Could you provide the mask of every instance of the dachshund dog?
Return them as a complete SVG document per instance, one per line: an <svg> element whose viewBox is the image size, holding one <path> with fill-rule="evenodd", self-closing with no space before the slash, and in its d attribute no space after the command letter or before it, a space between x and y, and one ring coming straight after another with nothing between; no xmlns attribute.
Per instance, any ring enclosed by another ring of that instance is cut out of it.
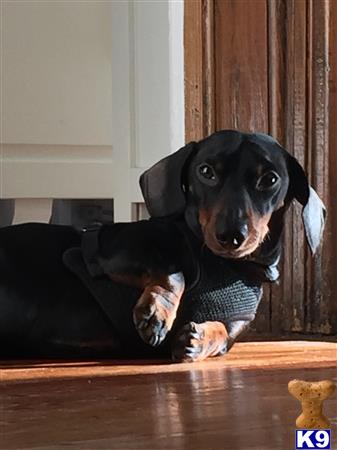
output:
<svg viewBox="0 0 337 450"><path fill-rule="evenodd" d="M194 361L225 353L254 317L261 294L261 282L277 280L277 266L281 253L281 240L286 211L295 198L303 207L303 223L310 250L314 253L319 245L323 230L325 217L324 205L308 181L300 164L270 136L226 130L215 133L199 142L193 142L157 163L141 176L140 184L151 219L145 221L99 225L80 231L71 227L43 224L23 224L0 229L0 316L1 356L5 358L22 357L52 358L57 357L154 357L171 355L175 361ZM253 301L252 306L243 307L245 296ZM199 286L201 279L208 294L208 298ZM224 292L218 281L227 280ZM232 304L225 302L234 293ZM207 297L207 306L199 302ZM221 287L216 291L212 283Z"/></svg>

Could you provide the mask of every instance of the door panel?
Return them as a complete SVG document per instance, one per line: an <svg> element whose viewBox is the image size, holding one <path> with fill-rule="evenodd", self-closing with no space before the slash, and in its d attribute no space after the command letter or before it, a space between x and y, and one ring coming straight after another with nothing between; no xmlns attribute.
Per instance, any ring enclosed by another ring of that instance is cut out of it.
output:
<svg viewBox="0 0 337 450"><path fill-rule="evenodd" d="M249 131L258 129L267 132L268 128L268 77L267 54L267 5L264 1L233 2L218 0L215 3L214 19L215 33L214 39L215 51L215 82L216 128L235 128Z"/></svg>
<svg viewBox="0 0 337 450"><path fill-rule="evenodd" d="M268 132L278 139L304 166L311 182L328 207L328 217L323 246L312 260L306 245L301 218L301 206L296 204L289 212L284 239L281 284L267 287L254 327L257 332L278 335L292 333L337 334L337 302L334 296L337 288L337 220L335 193L337 192L336 176L337 166L337 33L336 28L337 2L322 0L197 0L186 0L185 5L185 38L186 140L197 139L219 129L236 128L243 130Z"/></svg>

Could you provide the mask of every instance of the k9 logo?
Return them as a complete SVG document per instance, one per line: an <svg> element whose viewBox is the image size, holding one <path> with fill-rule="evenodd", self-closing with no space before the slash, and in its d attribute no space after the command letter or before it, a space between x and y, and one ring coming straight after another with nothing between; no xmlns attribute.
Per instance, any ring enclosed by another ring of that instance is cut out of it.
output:
<svg viewBox="0 0 337 450"><path fill-rule="evenodd" d="M312 430L300 429L296 431L296 450L303 449L331 449L331 429L321 430Z"/></svg>

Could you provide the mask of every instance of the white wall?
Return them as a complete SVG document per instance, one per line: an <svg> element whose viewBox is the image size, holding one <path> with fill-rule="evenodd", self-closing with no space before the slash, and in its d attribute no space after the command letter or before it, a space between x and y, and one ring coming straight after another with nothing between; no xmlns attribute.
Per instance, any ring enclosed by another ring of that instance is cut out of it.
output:
<svg viewBox="0 0 337 450"><path fill-rule="evenodd" d="M32 208L30 199L77 198L114 198L117 221L131 219L132 203L142 202L138 179L142 170L184 144L183 6L183 0L166 0L158 1L145 0L83 1L50 1L1 1L2 15L2 118L1 155L2 161L0 198L27 199L26 208Z"/></svg>
<svg viewBox="0 0 337 450"><path fill-rule="evenodd" d="M48 1L13 0L2 2L2 131L1 142L11 144L94 145L111 145L112 97L111 70L112 34L111 20L112 7L110 2Z"/></svg>
<svg viewBox="0 0 337 450"><path fill-rule="evenodd" d="M113 3L112 26L114 35L119 36L119 42L113 39L112 55L114 61L118 60L120 64L112 64L113 100L113 150L118 169L115 174L116 194L114 198L116 215L116 220L124 220L130 217L130 206L128 198L136 202L142 201L138 184L138 176L144 169L168 154L178 149L184 142L184 75L183 52L183 1L117 1Z"/></svg>

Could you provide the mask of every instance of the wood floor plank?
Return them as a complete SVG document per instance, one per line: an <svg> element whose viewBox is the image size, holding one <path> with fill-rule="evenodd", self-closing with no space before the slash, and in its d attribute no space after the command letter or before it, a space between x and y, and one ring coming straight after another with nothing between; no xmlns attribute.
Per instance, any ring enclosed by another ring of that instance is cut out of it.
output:
<svg viewBox="0 0 337 450"><path fill-rule="evenodd" d="M300 412L300 404L286 391L289 380L296 378L308 380L330 379L337 383L336 359L336 344L332 343L239 343L228 356L198 364L136 363L129 362L117 365L107 362L25 362L1 363L0 432L0 450L45 450L68 449L91 450L134 450L180 449L197 450L280 450L293 449L295 420ZM335 394L324 406L325 412L332 422L333 438L332 448L337 448L337 403Z"/></svg>
<svg viewBox="0 0 337 450"><path fill-rule="evenodd" d="M282 369L292 367L335 367L337 360L337 343L327 342L286 341L284 342L269 342L237 343L227 355L217 358L211 358L205 361L193 364L193 369L230 368L250 369L257 368L277 368ZM191 363L175 364L168 361L118 361L64 361L60 362L50 361L20 361L0 362L0 378L2 383L41 380L59 378L111 376L134 374L144 374L191 371Z"/></svg>

